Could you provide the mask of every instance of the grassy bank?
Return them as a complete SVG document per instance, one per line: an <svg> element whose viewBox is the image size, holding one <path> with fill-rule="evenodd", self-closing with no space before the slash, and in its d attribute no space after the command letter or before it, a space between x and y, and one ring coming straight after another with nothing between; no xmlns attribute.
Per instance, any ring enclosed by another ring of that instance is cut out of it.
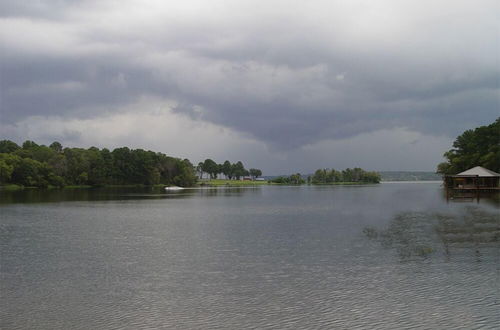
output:
<svg viewBox="0 0 500 330"><path fill-rule="evenodd" d="M8 184L6 185L0 185L0 191L12 191L21 190L25 189L25 187L21 185L12 184Z"/></svg>

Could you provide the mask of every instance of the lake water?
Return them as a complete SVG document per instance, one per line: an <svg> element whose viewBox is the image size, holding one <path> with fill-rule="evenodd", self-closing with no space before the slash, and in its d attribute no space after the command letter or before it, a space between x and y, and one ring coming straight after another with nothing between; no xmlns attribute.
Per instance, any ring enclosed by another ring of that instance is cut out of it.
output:
<svg viewBox="0 0 500 330"><path fill-rule="evenodd" d="M476 201L446 201L440 183L384 183L370 186L319 186L198 189L179 192L145 189L118 189L0 192L0 329L6 329L306 329L500 329L500 222L498 201L483 199Z"/></svg>

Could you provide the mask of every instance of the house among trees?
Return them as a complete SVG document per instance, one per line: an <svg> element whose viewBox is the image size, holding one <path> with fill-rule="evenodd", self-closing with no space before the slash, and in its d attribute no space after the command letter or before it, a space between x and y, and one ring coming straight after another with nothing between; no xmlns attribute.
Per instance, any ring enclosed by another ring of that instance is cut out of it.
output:
<svg viewBox="0 0 500 330"><path fill-rule="evenodd" d="M446 175L444 179L446 188L456 190L481 190L485 191L494 190L500 190L500 174L480 166L477 166L462 172L455 175Z"/></svg>

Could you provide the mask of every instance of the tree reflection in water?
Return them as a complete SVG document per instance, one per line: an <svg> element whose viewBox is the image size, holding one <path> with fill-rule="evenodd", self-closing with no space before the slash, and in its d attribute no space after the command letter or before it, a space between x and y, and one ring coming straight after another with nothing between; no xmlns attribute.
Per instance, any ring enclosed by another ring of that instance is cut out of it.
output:
<svg viewBox="0 0 500 330"><path fill-rule="evenodd" d="M498 212L490 212L471 206L465 208L461 214L451 214L416 212L406 212L396 215L385 230L378 230L372 227L364 227L363 232L368 238L378 241L383 247L395 249L402 261L416 259L427 258L434 254L441 253L449 260L452 248L462 248L473 249L476 256L476 261L481 261L481 247L487 247L500 248L500 217Z"/></svg>

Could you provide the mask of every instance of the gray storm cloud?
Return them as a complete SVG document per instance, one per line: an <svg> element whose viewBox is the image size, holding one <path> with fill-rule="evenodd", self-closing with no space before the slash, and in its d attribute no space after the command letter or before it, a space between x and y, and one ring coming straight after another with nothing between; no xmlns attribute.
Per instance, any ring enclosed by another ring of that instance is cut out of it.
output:
<svg viewBox="0 0 500 330"><path fill-rule="evenodd" d="M454 136L467 128L490 122L498 116L499 94L498 1L385 1L374 3L370 1L178 1L39 1L34 4L19 4L8 1L0 1L1 83L0 117L4 124L13 124L31 116L60 116L70 118L91 118L100 116L104 106L114 112L144 96L160 97L175 105L174 111L196 120L214 123L248 135L273 147L288 150L330 139L341 139L379 130L403 127L426 134Z"/></svg>

